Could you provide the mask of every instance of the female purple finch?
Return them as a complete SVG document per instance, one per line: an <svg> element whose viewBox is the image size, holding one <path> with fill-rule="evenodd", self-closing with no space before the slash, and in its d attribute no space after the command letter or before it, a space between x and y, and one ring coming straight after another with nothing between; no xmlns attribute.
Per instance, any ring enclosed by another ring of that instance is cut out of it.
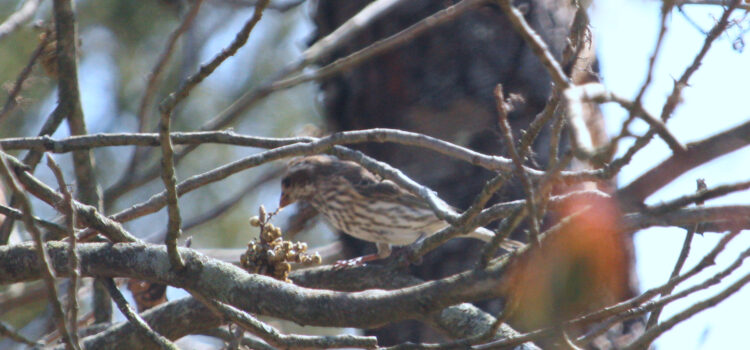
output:
<svg viewBox="0 0 750 350"><path fill-rule="evenodd" d="M315 155L292 160L282 181L282 192L279 206L283 207L299 200L306 201L322 214L333 227L350 235L363 240L376 243L378 254L369 255L356 259L357 264L389 256L391 252L390 245L408 245L421 238L432 235L450 225L437 217L426 202L399 187L391 181L381 179L356 163L348 161L343 161L331 156ZM465 236L488 241L495 235L489 230L480 227ZM523 244L516 241L506 240L501 247L507 250L515 249Z"/></svg>

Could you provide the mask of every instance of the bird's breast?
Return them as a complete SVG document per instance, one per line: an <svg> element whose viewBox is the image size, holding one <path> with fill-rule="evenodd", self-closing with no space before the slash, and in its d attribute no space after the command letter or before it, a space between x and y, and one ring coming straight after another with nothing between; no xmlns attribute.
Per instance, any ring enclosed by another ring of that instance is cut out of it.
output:
<svg viewBox="0 0 750 350"><path fill-rule="evenodd" d="M433 234L447 225L440 220L430 211L420 208L406 207L402 204L394 202L379 200L342 200L338 198L322 198L310 202L326 219L333 227L357 238L371 242L386 243L397 245L409 245L419 238Z"/></svg>

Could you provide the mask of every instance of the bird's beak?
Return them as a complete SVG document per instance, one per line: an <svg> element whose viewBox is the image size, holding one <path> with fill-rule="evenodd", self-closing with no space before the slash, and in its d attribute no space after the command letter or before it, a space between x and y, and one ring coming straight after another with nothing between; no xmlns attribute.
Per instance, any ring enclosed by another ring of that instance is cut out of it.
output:
<svg viewBox="0 0 750 350"><path fill-rule="evenodd" d="M293 202L287 194L282 192L279 203L279 208L282 208L292 203Z"/></svg>

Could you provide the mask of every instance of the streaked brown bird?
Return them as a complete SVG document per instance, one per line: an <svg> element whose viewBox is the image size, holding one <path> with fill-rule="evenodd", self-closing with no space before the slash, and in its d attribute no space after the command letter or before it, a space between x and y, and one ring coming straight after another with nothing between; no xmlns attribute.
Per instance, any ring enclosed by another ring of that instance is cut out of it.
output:
<svg viewBox="0 0 750 350"><path fill-rule="evenodd" d="M282 180L282 192L279 205L283 207L300 200L308 202L335 228L359 239L376 243L378 253L361 257L351 261L357 264L389 256L391 252L391 245L408 245L421 238L432 235L450 225L437 217L424 200L404 190L391 181L381 179L356 163L325 155L316 155L294 159L289 164L287 172ZM490 230L480 227L465 236L488 241L495 235ZM507 240L502 245L503 249L512 250L522 246L520 242Z"/></svg>

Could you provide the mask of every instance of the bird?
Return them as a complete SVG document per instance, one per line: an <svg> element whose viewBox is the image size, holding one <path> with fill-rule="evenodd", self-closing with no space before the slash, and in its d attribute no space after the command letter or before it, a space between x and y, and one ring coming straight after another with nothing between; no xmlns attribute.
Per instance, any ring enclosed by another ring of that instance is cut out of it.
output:
<svg viewBox="0 0 750 350"><path fill-rule="evenodd" d="M382 179L355 162L341 160L333 156L325 155L315 155L296 158L290 161L281 182L279 209L298 201L305 201L318 211L334 228L359 239L375 243L378 253L338 262L339 266L364 264L369 261L387 258L391 253L391 245L402 246L411 244L420 239L430 236L447 227L448 223L437 217L426 201L408 192L390 180ZM494 233L486 228L479 227L464 236L489 241L494 237ZM524 245L520 242L507 239L500 245L503 249L511 251Z"/></svg>

